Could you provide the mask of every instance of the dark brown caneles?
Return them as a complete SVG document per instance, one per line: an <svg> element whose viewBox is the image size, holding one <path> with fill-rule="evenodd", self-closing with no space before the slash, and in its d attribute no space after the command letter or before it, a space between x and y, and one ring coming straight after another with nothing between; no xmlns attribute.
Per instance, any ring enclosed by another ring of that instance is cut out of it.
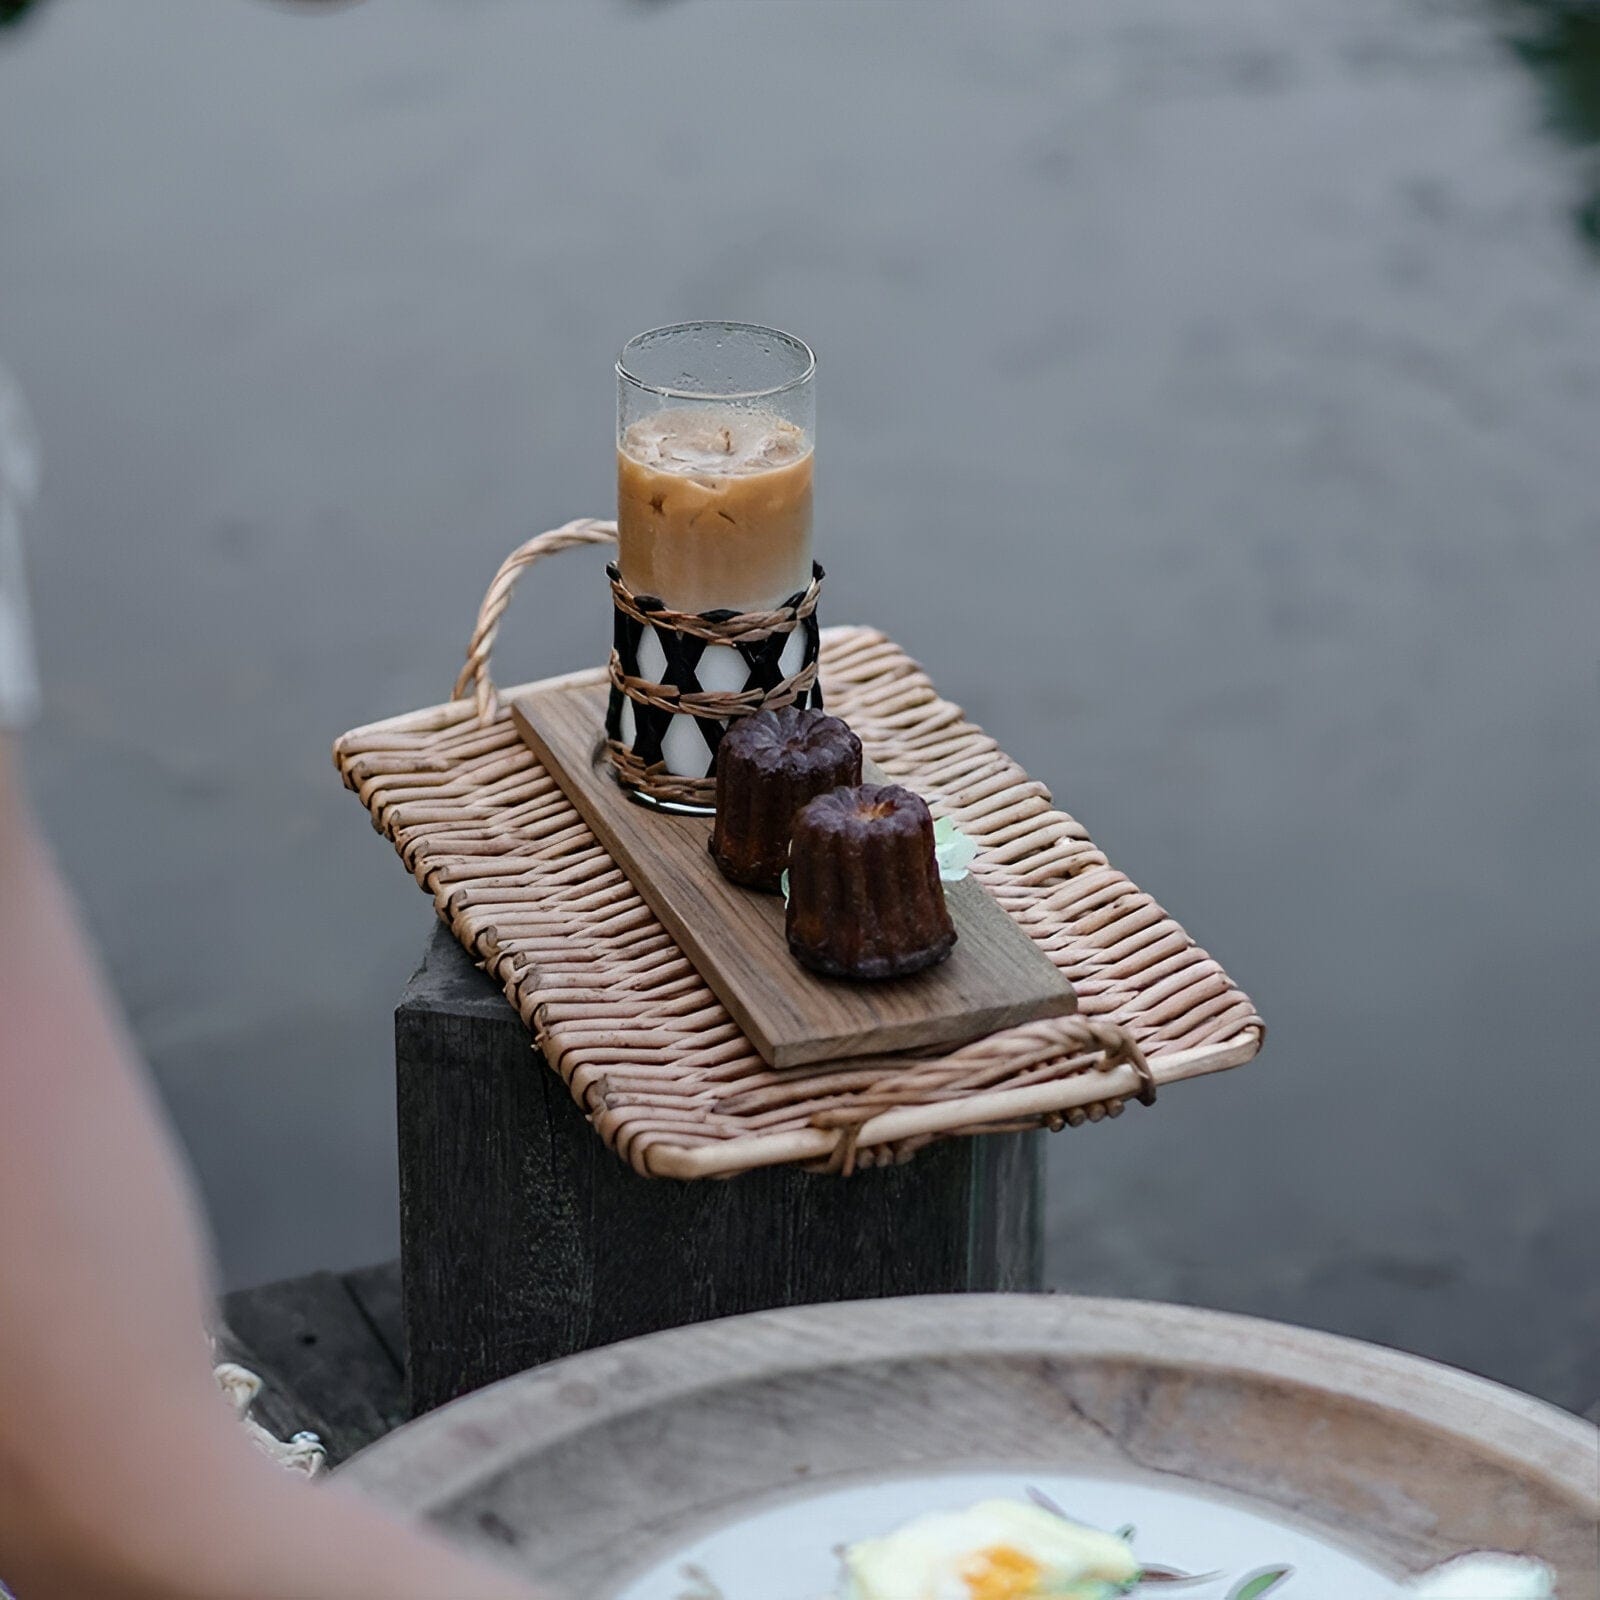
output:
<svg viewBox="0 0 1600 1600"><path fill-rule="evenodd" d="M858 738L843 722L820 711L791 708L756 713L735 722L719 744L716 767L716 813L710 847L719 868L732 882L775 893L788 862L793 817L812 798L841 786L860 783L862 751Z"/></svg>
<svg viewBox="0 0 1600 1600"><path fill-rule="evenodd" d="M908 975L944 960L957 940L936 863L933 820L923 799L901 786L867 786L838 790L809 802L795 818L790 860L787 935L791 950L807 968L834 977L874 980Z"/></svg>

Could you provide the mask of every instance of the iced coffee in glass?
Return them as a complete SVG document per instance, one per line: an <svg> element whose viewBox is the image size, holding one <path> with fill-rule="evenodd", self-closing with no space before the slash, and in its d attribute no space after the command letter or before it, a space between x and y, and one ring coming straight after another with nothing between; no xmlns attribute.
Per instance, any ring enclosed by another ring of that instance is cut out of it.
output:
<svg viewBox="0 0 1600 1600"><path fill-rule="evenodd" d="M656 597L672 610L696 613L718 610L746 612L775 606L805 590L811 580L815 360L804 342L772 329L737 323L688 323L653 330L630 341L618 359L618 521L621 577L635 595Z"/></svg>
<svg viewBox="0 0 1600 1600"><path fill-rule="evenodd" d="M768 704L821 704L815 673L819 635L811 588L815 360L804 342L772 329L740 323L689 323L655 329L628 342L617 363L618 573L631 600L618 602L612 691L606 718L607 742L618 780L636 800L665 810L712 810L716 751L730 720ZM714 631L755 612L758 619L733 625L734 639Z"/></svg>

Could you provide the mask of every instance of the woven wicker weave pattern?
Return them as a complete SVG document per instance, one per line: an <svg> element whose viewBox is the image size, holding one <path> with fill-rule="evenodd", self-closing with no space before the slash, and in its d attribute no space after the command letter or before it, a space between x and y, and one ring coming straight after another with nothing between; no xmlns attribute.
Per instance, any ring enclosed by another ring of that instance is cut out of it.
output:
<svg viewBox="0 0 1600 1600"><path fill-rule="evenodd" d="M829 705L853 726L870 756L978 842L977 874L1078 989L1080 1014L1006 1030L929 1060L886 1059L775 1071L765 1065L526 746L488 681L486 648L476 696L351 731L336 743L335 764L464 945L497 978L605 1142L646 1176L722 1176L762 1165L798 1163L843 1169L905 1159L934 1138L1003 1128L1073 1124L1114 1114L1149 1081L1160 1084L1242 1063L1259 1050L1263 1024L1246 996L1158 905L1108 863L1077 821L1052 808L1049 794L935 691L923 671L882 635L859 627L824 630L821 667ZM570 681L604 682L603 667Z"/></svg>

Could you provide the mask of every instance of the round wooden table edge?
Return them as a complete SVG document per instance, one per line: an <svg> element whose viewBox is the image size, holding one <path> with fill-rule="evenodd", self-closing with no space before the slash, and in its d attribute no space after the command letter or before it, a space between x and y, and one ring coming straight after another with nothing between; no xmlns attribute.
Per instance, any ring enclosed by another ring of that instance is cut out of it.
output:
<svg viewBox="0 0 1600 1600"><path fill-rule="evenodd" d="M1151 1364L1245 1374L1312 1388L1347 1402L1403 1413L1419 1425L1503 1457L1600 1519L1600 1429L1545 1402L1432 1360L1336 1334L1226 1312L1148 1302L1063 1295L994 1295L910 1297L779 1309L658 1332L529 1369L408 1423L352 1458L336 1476L395 1510L422 1516L499 1472L509 1461L608 1419L701 1389L865 1361L1015 1354L1146 1361Z"/></svg>

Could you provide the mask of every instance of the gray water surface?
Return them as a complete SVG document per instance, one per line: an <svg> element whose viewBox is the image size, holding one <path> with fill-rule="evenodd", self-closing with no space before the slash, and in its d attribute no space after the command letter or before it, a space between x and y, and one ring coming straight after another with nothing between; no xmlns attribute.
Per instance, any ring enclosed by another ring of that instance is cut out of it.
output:
<svg viewBox="0 0 1600 1600"><path fill-rule="evenodd" d="M1194 1300L1331 1327L1434 1354L1581 1409L1600 1399L1596 681L1600 595L1600 93L1564 7L1329 0L1082 0L984 6L388 0L322 15L245 0L55 0L0 37L0 354L31 397L45 451L45 488L29 522L48 712L28 751L37 795L200 1175L231 1283L366 1261L395 1250L390 1009L427 935L429 908L333 774L327 746L343 728L445 697L497 560L529 531L611 505L612 354L638 328L705 314L777 322L812 340L822 361L819 515L833 620L871 620L902 641L1248 988L1271 1025L1261 1062L1052 1142L1049 1267L1058 1286ZM517 680L599 660L607 626L597 563L575 555L529 583L503 632L502 675Z"/></svg>

